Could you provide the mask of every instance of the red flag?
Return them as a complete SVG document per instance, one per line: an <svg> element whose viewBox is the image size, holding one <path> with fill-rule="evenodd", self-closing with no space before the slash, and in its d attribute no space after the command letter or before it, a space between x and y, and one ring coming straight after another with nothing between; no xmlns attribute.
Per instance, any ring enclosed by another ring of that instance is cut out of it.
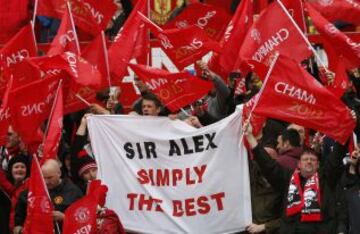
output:
<svg viewBox="0 0 360 234"><path fill-rule="evenodd" d="M59 144L61 137L61 133L63 125L63 86L60 80L56 97L54 101L49 120L46 137L44 142L43 151L43 156L41 161L44 162L48 159L52 158L55 159L57 158L57 153Z"/></svg>
<svg viewBox="0 0 360 234"><path fill-rule="evenodd" d="M66 71L70 76L74 82L72 88L75 90L81 86L90 86L96 89L100 88L102 83L102 76L100 72L87 61L83 58L73 53L69 52L63 53L65 54L48 57L40 57L31 59L31 63L47 74L52 74L53 72L57 72L54 74L59 74L61 70Z"/></svg>
<svg viewBox="0 0 360 234"><path fill-rule="evenodd" d="M53 100L55 96L58 81L59 77L54 76L39 81L33 82L25 86L18 88L14 90L10 93L9 104L10 109L11 113L11 123L14 128L19 134L24 142L29 144L35 141L42 141L42 139L36 139L34 136L34 132L36 132L42 122L49 117L50 112Z"/></svg>
<svg viewBox="0 0 360 234"><path fill-rule="evenodd" d="M282 0L282 2L299 27L304 33L307 32L307 28L304 15L303 4L303 0Z"/></svg>
<svg viewBox="0 0 360 234"><path fill-rule="evenodd" d="M11 76L9 81L8 82L4 96L2 100L2 101L0 109L0 145L4 145L6 142L7 138L8 128L10 124L10 119L11 115L10 114L10 110L8 106L8 101L10 92L13 86L13 77Z"/></svg>
<svg viewBox="0 0 360 234"><path fill-rule="evenodd" d="M101 73L103 79L101 81L101 87L109 87L110 85L110 79L108 58L106 44L104 33L103 32L97 36L85 49L82 54L82 57L88 61L91 65Z"/></svg>
<svg viewBox="0 0 360 234"><path fill-rule="evenodd" d="M206 31L207 35L213 40L220 41L230 20L231 20L230 16L224 9L214 6L196 2L188 6L178 15L164 26L163 29L180 28L178 29L189 27L187 26L195 25L202 29Z"/></svg>
<svg viewBox="0 0 360 234"><path fill-rule="evenodd" d="M5 79L0 81L0 90L4 91L7 81L12 74L14 78L15 87L18 82L24 84L25 82L32 81L37 70L28 70L29 67L26 67L27 64L24 60L27 58L37 56L37 48L33 30L33 26L30 22L29 24L22 28L10 41L6 43L0 51L0 58L1 62L0 67L4 71Z"/></svg>
<svg viewBox="0 0 360 234"><path fill-rule="evenodd" d="M170 111L175 112L181 108L192 103L197 100L206 95L212 88L212 83L207 81L202 80L191 75L187 72L175 73L171 73L167 71L159 69L149 67L142 65L128 64L131 68L148 86L152 91L163 103Z"/></svg>
<svg viewBox="0 0 360 234"><path fill-rule="evenodd" d="M299 62L307 58L311 53L311 51L300 33L300 30L297 30L289 15L286 14L286 10L284 10L278 2L274 2L260 14L259 18L248 31L240 50L239 57L244 60L249 59L269 65L276 52L278 52Z"/></svg>
<svg viewBox="0 0 360 234"><path fill-rule="evenodd" d="M63 234L85 233L88 234L97 234L96 215L97 207L98 203L95 195L93 194L88 194L82 198L72 204L66 209L65 213L65 217L63 225Z"/></svg>
<svg viewBox="0 0 360 234"><path fill-rule="evenodd" d="M66 4L66 10L62 18L61 23L56 36L53 40L47 53L48 56L52 56L56 55L61 54L67 51L75 54L80 55L80 48L73 19L71 11L69 8L69 4Z"/></svg>
<svg viewBox="0 0 360 234"><path fill-rule="evenodd" d="M323 15L330 21L341 20L351 23L355 25L360 25L360 3L356 0L333 0L329 1L321 0L311 0L311 5L312 5Z"/></svg>
<svg viewBox="0 0 360 234"><path fill-rule="evenodd" d="M75 24L84 31L92 34L93 35L97 35L101 30L105 30L109 22L117 9L117 7L112 0L71 0L69 1L74 19ZM39 0L38 6L37 15L42 15L51 17L56 18L61 18L65 11L66 7L66 0Z"/></svg>
<svg viewBox="0 0 360 234"><path fill-rule="evenodd" d="M280 56L277 61L263 91L263 92L255 109L255 113L268 117L278 119L292 123L295 123L305 127L317 130L325 134L343 144L344 144L352 132L355 126L355 122L348 108L336 97L328 90L324 87L313 77L304 70L298 63L293 60Z"/></svg>
<svg viewBox="0 0 360 234"><path fill-rule="evenodd" d="M251 0L242 0L237 8L236 12L228 26L224 35L221 42L222 50L219 60L220 65L223 67L224 71L228 74L234 70L236 62L236 58L238 57L239 51L247 32L253 23L253 13L252 4L253 4Z"/></svg>
<svg viewBox="0 0 360 234"><path fill-rule="evenodd" d="M255 136L257 136L261 131L266 121L266 118L263 116L256 114L250 112L253 111L254 103L255 105L255 100L258 98L259 94L258 94L254 96L246 103L245 104L243 108L243 122L249 118L251 113L250 123L253 128L254 137Z"/></svg>
<svg viewBox="0 0 360 234"><path fill-rule="evenodd" d="M211 40L207 35L205 31L201 29L194 25L181 29L175 29L163 30L157 26L151 21L143 15L139 15L160 41L162 47L170 58L174 63L179 70L181 70L187 66L193 63L197 60L201 58L211 50L219 52L220 50L219 44L215 41Z"/></svg>
<svg viewBox="0 0 360 234"><path fill-rule="evenodd" d="M110 71L114 76L122 78L127 72L127 67L129 62L132 58L136 58L140 56L140 52L145 51L148 44L144 41L146 37L147 32L142 21L138 15L138 11L147 16L147 0L139 0L122 28L119 32L111 46L108 51L109 57Z"/></svg>
<svg viewBox="0 0 360 234"><path fill-rule="evenodd" d="M54 229L52 213L54 209L48 194L48 192L42 175L37 157L33 157L32 162L31 171L31 175L29 181L29 190L27 200L27 213L23 231L24 234L35 234L54 233Z"/></svg>
<svg viewBox="0 0 360 234"><path fill-rule="evenodd" d="M334 25L329 22L318 12L313 8L310 4L306 3L306 7L309 14L311 18L313 23L321 34L321 36L326 42L332 46L336 53L342 55L346 60L346 68L356 68L360 66L360 47L358 43L354 42L347 36L336 28Z"/></svg>

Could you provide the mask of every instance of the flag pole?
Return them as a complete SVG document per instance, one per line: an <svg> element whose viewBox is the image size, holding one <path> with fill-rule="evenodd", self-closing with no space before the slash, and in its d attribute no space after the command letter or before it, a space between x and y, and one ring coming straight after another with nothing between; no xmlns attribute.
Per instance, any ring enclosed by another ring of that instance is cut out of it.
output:
<svg viewBox="0 0 360 234"><path fill-rule="evenodd" d="M282 0L277 0L277 2L288 17L303 38L304 40L307 44L309 48L313 53L314 55L321 65L322 66L327 70L327 69L324 62L322 60L316 51L312 46L309 40L308 39L301 30L297 24L287 10L281 1Z"/></svg>
<svg viewBox="0 0 360 234"><path fill-rule="evenodd" d="M109 85L109 89L112 85L111 84L111 80L109 64L107 49L105 36L104 31L101 31L102 42L103 48L104 57L105 57L106 73Z"/></svg>
<svg viewBox="0 0 360 234"><path fill-rule="evenodd" d="M260 98L264 91L269 79L270 75L271 75L275 65L279 57L279 53L277 51L273 60L270 65L269 69L264 79L264 82L259 92L255 97L256 97L253 105L251 109L248 117L246 121L247 122L249 122L252 116L252 114L256 107L260 99ZM242 144L244 135L244 130L241 134L240 142L240 146Z"/></svg>
<svg viewBox="0 0 360 234"><path fill-rule="evenodd" d="M136 12L141 16L141 18L151 24L155 27L160 31L163 32L161 31L165 31L164 30L153 22L143 14L139 11Z"/></svg>
<svg viewBox="0 0 360 234"><path fill-rule="evenodd" d="M35 21L30 21L30 23L32 26L32 34L34 42L34 46L36 49L36 53L38 56L39 52L38 54L38 48L35 34L34 29L34 27Z"/></svg>
<svg viewBox="0 0 360 234"><path fill-rule="evenodd" d="M87 106L91 106L91 104L87 101L80 95L77 93L75 96L81 101L87 105Z"/></svg>
<svg viewBox="0 0 360 234"><path fill-rule="evenodd" d="M71 26L74 32L75 40L77 48L78 55L80 55L80 48L79 41L78 39L76 30L73 18L71 8L71 6L68 0L67 3L67 9L69 13L70 20Z"/></svg>
<svg viewBox="0 0 360 234"><path fill-rule="evenodd" d="M148 42L150 43L147 43L148 50L147 57L147 64L145 65L149 66L150 64L150 59L151 49L150 42L151 38L150 33L150 29L147 29ZM151 11L150 0L147 0L147 16L150 20L151 18Z"/></svg>
<svg viewBox="0 0 360 234"><path fill-rule="evenodd" d="M48 132L51 120L56 104L58 97L58 93L59 95L60 88L62 88L62 78L59 82L55 98L54 99L53 103L49 117L46 128L44 134L42 143L43 143L44 146L46 138Z"/></svg>
<svg viewBox="0 0 360 234"><path fill-rule="evenodd" d="M35 0L34 9L32 20L33 23L32 26L34 30L34 26L36 21L35 22L36 18L36 14L38 9L38 1L40 0Z"/></svg>

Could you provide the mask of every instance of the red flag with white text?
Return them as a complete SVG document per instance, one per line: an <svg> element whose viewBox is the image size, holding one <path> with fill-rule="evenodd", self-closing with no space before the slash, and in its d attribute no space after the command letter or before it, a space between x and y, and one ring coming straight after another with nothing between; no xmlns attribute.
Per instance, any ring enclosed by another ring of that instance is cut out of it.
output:
<svg viewBox="0 0 360 234"><path fill-rule="evenodd" d="M208 94L208 93L213 87L212 83L207 81L202 80L191 75L187 72L175 73L171 73L167 71L155 68L151 68L143 65L128 64L131 68L139 77L162 102L170 111L174 112L185 106L190 104Z"/></svg>
<svg viewBox="0 0 360 234"><path fill-rule="evenodd" d="M48 194L47 188L45 184L37 157L33 157L32 162L31 170L31 174L29 180L29 190L27 198L27 207L26 218L23 229L23 234L42 234L46 233L49 234L54 233L53 217L52 213L54 209L53 205Z"/></svg>
<svg viewBox="0 0 360 234"><path fill-rule="evenodd" d="M296 28L294 24L290 19L291 16L287 15L285 11L278 2L274 2L269 6L260 14L259 18L248 31L240 50L239 57L243 60L253 60L269 65L276 53L276 52L289 57L299 62L307 58L311 55L311 51L300 33Z"/></svg>
<svg viewBox="0 0 360 234"><path fill-rule="evenodd" d="M6 84L11 74L14 78L14 86L19 86L16 84L24 84L33 81L33 79L39 78L40 73L39 75L35 69L31 69L24 60L27 58L37 56L37 47L33 30L33 25L30 23L25 26L8 42L1 48L0 53L0 69L3 70L4 79L0 80L0 92L4 91Z"/></svg>
<svg viewBox="0 0 360 234"><path fill-rule="evenodd" d="M298 124L304 127L317 130L327 135L343 145L352 133L355 126L355 121L352 117L350 110L335 96L308 73L295 61L280 55L274 67L256 107L254 113L268 117Z"/></svg>
<svg viewBox="0 0 360 234"><path fill-rule="evenodd" d="M75 54L80 55L80 48L78 39L73 19L72 14L69 8L67 6L66 9L63 15L60 26L57 32L57 34L53 40L47 53L47 56L53 56L55 55L62 54L65 52L71 52Z"/></svg>
<svg viewBox="0 0 360 234"><path fill-rule="evenodd" d="M129 16L121 30L119 32L114 41L108 50L109 62L111 75L117 77L121 79L127 74L127 70L128 64L132 58L136 58L142 55L142 52L146 52L148 48L147 31L144 24L137 13L140 12L145 15L149 14L148 13L147 8L147 0L139 0Z"/></svg>
<svg viewBox="0 0 360 234"><path fill-rule="evenodd" d="M13 85L13 77L11 76L7 84L7 86L3 97L2 100L0 108L0 145L5 145L7 138L8 128L10 124L10 116L11 118L10 110L8 106L9 95L12 89Z"/></svg>
<svg viewBox="0 0 360 234"><path fill-rule="evenodd" d="M360 66L360 48L359 44L353 41L346 35L339 30L332 24L325 19L322 15L313 8L310 4L306 3L306 7L310 17L311 17L312 21L316 28L320 33L321 36L327 44L331 45L338 55L342 55L345 60L346 67L350 69L352 68L356 68Z"/></svg>
<svg viewBox="0 0 360 234"><path fill-rule="evenodd" d="M159 39L161 46L169 57L179 70L180 70L200 59L211 50L218 52L220 51L220 47L219 43L210 39L207 35L205 31L194 25L184 28L180 29L174 28L176 29L163 30L157 26L147 18L143 16L140 16L158 39Z"/></svg>
<svg viewBox="0 0 360 234"><path fill-rule="evenodd" d="M55 99L53 103L51 114L48 124L47 133L44 143L43 148L43 156L41 161L44 162L48 159L56 159L57 157L58 148L61 137L61 133L63 126L63 86L61 81L60 81Z"/></svg>
<svg viewBox="0 0 360 234"><path fill-rule="evenodd" d="M112 17L116 13L117 7L112 0L70 0L69 3L70 3L75 25L82 29L85 32L91 33L93 35L97 35L101 30L105 30ZM38 0L38 9L36 14L42 16L46 16L54 18L61 18L66 10L66 0Z"/></svg>
<svg viewBox="0 0 360 234"><path fill-rule="evenodd" d="M307 32L307 28L304 15L304 11L303 0L281 0L284 5L297 24L304 33Z"/></svg>
<svg viewBox="0 0 360 234"><path fill-rule="evenodd" d="M27 85L16 89L10 92L9 100L9 104L11 115L11 124L17 133L18 132L24 142L30 144L34 142L42 141L42 139L37 139L34 134L40 126L44 120L46 120L49 116L53 101L55 95L59 77L54 76L38 81L33 82Z"/></svg>
<svg viewBox="0 0 360 234"><path fill-rule="evenodd" d="M229 14L224 9L211 5L201 3L197 2L189 5L178 15L172 20L162 27L164 29L179 28L177 29L185 28L189 26L194 25L204 30L211 39L218 41L220 41L231 18Z"/></svg>
<svg viewBox="0 0 360 234"><path fill-rule="evenodd" d="M333 22L337 20L341 20L356 25L360 25L360 2L357 0L326 0L328 1L322 0L312 0L308 2L310 2L312 6L316 8L322 15L330 21Z"/></svg>

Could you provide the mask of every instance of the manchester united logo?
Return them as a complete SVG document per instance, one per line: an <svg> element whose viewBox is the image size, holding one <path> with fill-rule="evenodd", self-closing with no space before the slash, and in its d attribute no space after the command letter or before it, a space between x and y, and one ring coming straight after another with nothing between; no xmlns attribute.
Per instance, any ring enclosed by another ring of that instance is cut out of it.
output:
<svg viewBox="0 0 360 234"><path fill-rule="evenodd" d="M90 212L88 208L85 207L81 207L77 209L74 214L74 219L79 223L84 223L88 221L90 217L88 216L90 216Z"/></svg>
<svg viewBox="0 0 360 234"><path fill-rule="evenodd" d="M54 204L58 205L62 204L64 199L63 198L62 196L57 196L53 199L54 203Z"/></svg>
<svg viewBox="0 0 360 234"><path fill-rule="evenodd" d="M154 0L152 1L151 2L151 19L155 22L160 25L164 25L168 20L169 18L176 8L178 8L182 6L184 2L184 0Z"/></svg>

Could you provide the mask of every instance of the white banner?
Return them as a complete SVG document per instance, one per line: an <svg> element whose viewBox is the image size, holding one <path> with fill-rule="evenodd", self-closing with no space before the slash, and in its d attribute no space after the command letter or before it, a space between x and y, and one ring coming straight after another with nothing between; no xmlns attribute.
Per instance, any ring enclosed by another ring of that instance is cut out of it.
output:
<svg viewBox="0 0 360 234"><path fill-rule="evenodd" d="M248 163L246 149L240 145L241 121L241 111L237 110L234 114L214 124L200 129L196 129L178 120L174 121L164 117L132 116L91 116L88 121L91 142L99 169L98 176L109 188L107 199L107 206L117 212L124 226L128 230L143 233L230 233L244 230L246 226L252 223Z"/></svg>

